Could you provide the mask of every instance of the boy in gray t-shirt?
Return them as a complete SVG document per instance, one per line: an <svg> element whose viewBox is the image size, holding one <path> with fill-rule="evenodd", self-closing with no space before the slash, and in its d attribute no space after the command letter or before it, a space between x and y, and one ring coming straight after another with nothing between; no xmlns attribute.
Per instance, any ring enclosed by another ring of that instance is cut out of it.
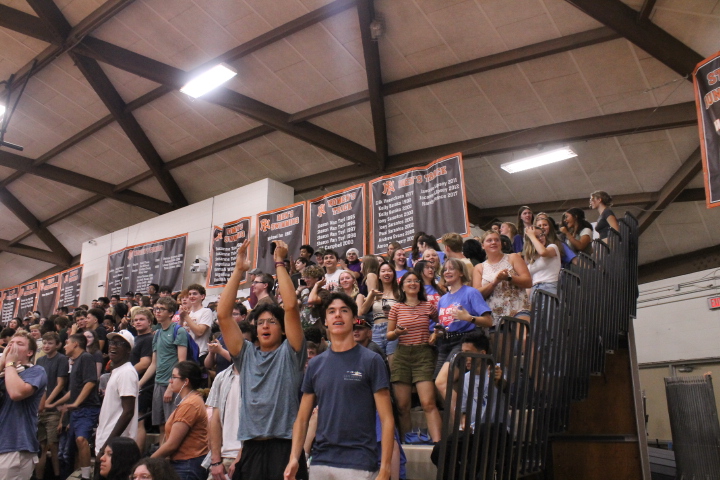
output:
<svg viewBox="0 0 720 480"><path fill-rule="evenodd" d="M282 480L285 466L290 455L293 424L299 407L299 390L307 353L294 286L283 261L288 254L287 245L281 241L276 241L277 246L274 255L279 291L284 303L282 308L272 304L261 304L255 308L259 348L246 340L232 316L235 300L232 295L223 295L218 305L218 322L229 352L240 375L241 387L240 418L238 438L244 442L240 460L236 467L235 476L247 480ZM247 260L248 240L238 250L236 266L226 286L226 291L235 292L249 267ZM297 479L307 479L307 468L302 457L302 467Z"/></svg>

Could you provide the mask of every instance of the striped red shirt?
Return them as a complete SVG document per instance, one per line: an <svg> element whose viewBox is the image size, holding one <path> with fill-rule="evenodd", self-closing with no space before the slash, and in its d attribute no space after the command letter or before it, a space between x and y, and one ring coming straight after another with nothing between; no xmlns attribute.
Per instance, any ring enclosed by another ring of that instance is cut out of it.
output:
<svg viewBox="0 0 720 480"><path fill-rule="evenodd" d="M410 306L404 303L397 303L393 305L388 316L389 321L397 321L396 326L399 325L407 329L408 333L398 336L400 345L420 345L427 344L430 336L429 327L431 319L437 319L437 309L431 302L425 301L421 301L418 305Z"/></svg>

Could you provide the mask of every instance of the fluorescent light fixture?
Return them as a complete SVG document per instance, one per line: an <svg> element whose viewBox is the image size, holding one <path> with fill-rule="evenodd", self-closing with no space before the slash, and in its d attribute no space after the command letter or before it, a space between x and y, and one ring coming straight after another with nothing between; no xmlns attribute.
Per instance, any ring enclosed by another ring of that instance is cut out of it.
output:
<svg viewBox="0 0 720 480"><path fill-rule="evenodd" d="M199 75L186 84L180 91L194 98L197 98L214 89L236 76L236 72L222 64L220 64Z"/></svg>
<svg viewBox="0 0 720 480"><path fill-rule="evenodd" d="M502 164L501 168L509 173L514 173L530 169L572 158L578 156L569 146L556 149Z"/></svg>
<svg viewBox="0 0 720 480"><path fill-rule="evenodd" d="M3 117L6 110L6 107L4 105L0 104L0 120Z"/></svg>

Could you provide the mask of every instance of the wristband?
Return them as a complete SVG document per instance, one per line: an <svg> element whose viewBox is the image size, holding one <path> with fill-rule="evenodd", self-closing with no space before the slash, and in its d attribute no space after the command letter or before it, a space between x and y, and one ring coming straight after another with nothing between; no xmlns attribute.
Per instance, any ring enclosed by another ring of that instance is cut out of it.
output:
<svg viewBox="0 0 720 480"><path fill-rule="evenodd" d="M220 462L212 463L211 462L210 467L213 467L218 466L223 464L223 462L222 461L218 461Z"/></svg>
<svg viewBox="0 0 720 480"><path fill-rule="evenodd" d="M279 266L285 266L285 263L283 262L275 262L275 267L277 268Z"/></svg>

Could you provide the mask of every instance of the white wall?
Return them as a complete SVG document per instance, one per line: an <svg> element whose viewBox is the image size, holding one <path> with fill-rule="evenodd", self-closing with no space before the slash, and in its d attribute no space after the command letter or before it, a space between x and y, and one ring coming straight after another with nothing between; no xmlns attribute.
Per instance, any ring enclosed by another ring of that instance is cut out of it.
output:
<svg viewBox="0 0 720 480"><path fill-rule="evenodd" d="M638 360L640 364L683 360L720 358L720 310L709 310L707 298L720 294L720 269L712 269L640 285L640 292L637 317L634 324L637 341Z"/></svg>
<svg viewBox="0 0 720 480"><path fill-rule="evenodd" d="M188 235L183 280L183 287L195 283L206 284L206 274L190 273L190 266L197 255L208 259L213 226L248 216L254 216L261 212L278 208L294 203L294 190L290 187L269 178L208 199L94 239L95 244L87 242L82 245L81 260L83 271L80 298L80 304L90 304L92 299L105 295L105 287L97 285L107 283L108 254L127 247L187 233ZM208 295L218 295L222 288L208 289ZM251 236L255 233L255 217L251 222Z"/></svg>

